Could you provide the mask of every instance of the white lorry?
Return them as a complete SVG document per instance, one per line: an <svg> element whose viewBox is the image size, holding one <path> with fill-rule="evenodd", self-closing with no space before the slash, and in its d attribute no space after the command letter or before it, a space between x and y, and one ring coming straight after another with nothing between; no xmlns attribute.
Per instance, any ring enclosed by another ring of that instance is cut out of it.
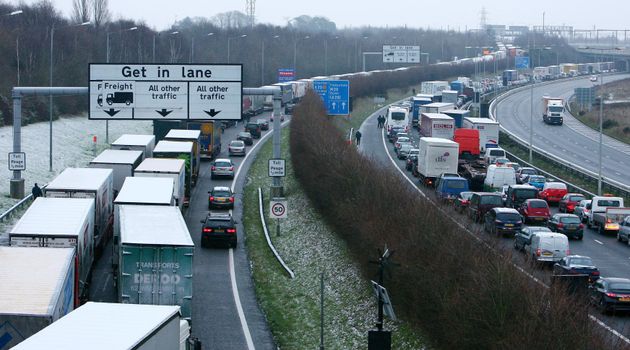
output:
<svg viewBox="0 0 630 350"><path fill-rule="evenodd" d="M422 113L420 123L420 134L426 137L430 137L448 139L452 140L454 135L455 125L455 120L451 117L445 114L439 113Z"/></svg>
<svg viewBox="0 0 630 350"><path fill-rule="evenodd" d="M67 168L46 186L43 190L44 196L48 198L92 198L95 204L94 217L94 244L97 255L102 249L111 235L113 227L113 170L109 169L85 168Z"/></svg>
<svg viewBox="0 0 630 350"><path fill-rule="evenodd" d="M62 198L40 198L36 199L11 230L9 236L11 246L24 247L76 248L76 261L78 273L78 291L74 306L79 306L79 299L86 299L88 295L88 289L92 264L94 259L93 245L94 241L94 199Z"/></svg>
<svg viewBox="0 0 630 350"><path fill-rule="evenodd" d="M115 141L111 145L111 149L116 150L136 150L144 152L142 158L143 160L147 158L152 157L152 153L155 146L155 135L129 134L123 134Z"/></svg>
<svg viewBox="0 0 630 350"><path fill-rule="evenodd" d="M420 93L423 94L439 94L444 90L448 90L450 87L448 82L446 81L425 81L421 83Z"/></svg>
<svg viewBox="0 0 630 350"><path fill-rule="evenodd" d="M564 103L562 98L555 97L543 96L542 99L542 111L543 121L547 124L552 124L563 125Z"/></svg>
<svg viewBox="0 0 630 350"><path fill-rule="evenodd" d="M144 305L89 302L56 322L40 331L17 346L14 350L29 350L52 349L77 350L89 349L94 350L121 350L125 349L144 350L185 350L193 348L189 346L190 332L190 326L187 321L183 320L178 306Z"/></svg>
<svg viewBox="0 0 630 350"><path fill-rule="evenodd" d="M463 123L463 128L474 129L479 130L480 154L484 154L485 152L486 148L498 147L499 139L499 123L487 118L479 118L465 117Z"/></svg>
<svg viewBox="0 0 630 350"><path fill-rule="evenodd" d="M13 347L70 312L74 309L75 289L75 248L64 248L0 247L0 296L0 334L0 350L6 350Z"/></svg>
<svg viewBox="0 0 630 350"><path fill-rule="evenodd" d="M421 137L419 141L419 149L417 169L417 173L419 174L420 182L426 186L433 186L436 180L441 174L446 173L456 174L458 169L458 164L459 144L451 140L441 138L429 137Z"/></svg>
<svg viewBox="0 0 630 350"><path fill-rule="evenodd" d="M114 194L119 192L126 177L133 176L134 170L141 162L143 153L142 151L126 150L105 150L98 156L91 161L89 165L90 168L98 168L113 169L113 182Z"/></svg>
<svg viewBox="0 0 630 350"><path fill-rule="evenodd" d="M161 206L175 206L175 201L173 195L173 182L170 178L147 177L127 177L120 192L114 202L114 218L115 226L113 238L113 251L112 264L115 277L118 267L118 261L120 234L120 210L121 206L126 205Z"/></svg>
<svg viewBox="0 0 630 350"><path fill-rule="evenodd" d="M149 177L168 178L172 179L174 186L173 196L174 196L177 206L181 209L183 208L186 182L185 179L185 161L182 159L156 158L147 158L134 170L134 177Z"/></svg>

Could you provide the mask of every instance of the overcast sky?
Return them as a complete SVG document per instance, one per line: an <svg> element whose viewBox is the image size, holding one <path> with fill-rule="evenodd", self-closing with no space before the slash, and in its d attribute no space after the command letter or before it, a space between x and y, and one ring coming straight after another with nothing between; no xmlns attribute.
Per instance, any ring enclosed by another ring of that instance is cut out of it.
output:
<svg viewBox="0 0 630 350"><path fill-rule="evenodd" d="M624 0L609 1L561 0L529 0L525 1L505 0L485 0L478 2L467 0L434 1L426 0L389 0L385 1L365 0L256 0L256 18L258 23L270 23L284 26L288 20L299 15L324 16L336 23L339 28L369 25L382 27L389 26L425 27L451 29L479 28L482 6L487 10L487 24L528 25L541 25L545 14L545 25L567 25L579 29L592 29L594 26L601 29L619 29L630 28L628 17L630 10L630 1ZM110 9L114 19L121 18L144 20L148 26L161 30L166 29L177 20L187 17L211 17L218 13L237 10L245 13L246 0L109 0ZM72 10L72 0L52 0L53 4L68 17ZM17 5L21 0L8 0ZM36 0L26 0L28 4ZM612 5L614 9L608 10Z"/></svg>

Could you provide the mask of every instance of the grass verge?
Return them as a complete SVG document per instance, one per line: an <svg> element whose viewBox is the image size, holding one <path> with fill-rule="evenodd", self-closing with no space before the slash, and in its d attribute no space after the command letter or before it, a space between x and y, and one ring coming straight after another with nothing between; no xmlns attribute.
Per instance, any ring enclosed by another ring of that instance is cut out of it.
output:
<svg viewBox="0 0 630 350"><path fill-rule="evenodd" d="M269 222L268 209L270 179L267 175L267 160L272 156L272 143L268 142L259 152L248 174L247 184L244 190L244 216L243 221L247 235L246 242L252 267L257 296L278 346L285 349L315 349L319 346L320 323L320 274L324 272L325 294L325 306L324 335L326 348L339 349L367 349L367 331L373 328L376 317L376 301L368 280L362 276L360 269L352 260L345 242L336 236L313 207L294 176L290 155L287 153L287 175L284 179L285 195L289 202L288 218L281 223L281 235L277 237L275 223ZM386 321L387 328L393 331L393 349L420 349L424 347L423 337L404 323ZM258 209L258 187L263 188L265 212L272 240L283 258L296 274L295 279L290 279L273 256L266 243L260 221ZM288 150L288 132L284 132L282 146Z"/></svg>

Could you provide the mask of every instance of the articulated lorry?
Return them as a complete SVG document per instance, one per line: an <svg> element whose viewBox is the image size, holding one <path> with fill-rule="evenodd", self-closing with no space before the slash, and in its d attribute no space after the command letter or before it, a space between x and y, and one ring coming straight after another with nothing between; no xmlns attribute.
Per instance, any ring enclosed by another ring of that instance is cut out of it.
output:
<svg viewBox="0 0 630 350"><path fill-rule="evenodd" d="M431 137L421 137L419 141L419 150L417 168L416 172L420 178L420 182L426 186L434 186L436 180L442 173L449 173L453 174L457 173L458 167L458 159L459 147L458 143L447 139Z"/></svg>
<svg viewBox="0 0 630 350"><path fill-rule="evenodd" d="M152 157L153 148L155 147L155 136L153 135L127 134L123 134L115 141L111 145L111 149L116 150L133 150L142 151L143 153L142 159Z"/></svg>
<svg viewBox="0 0 630 350"><path fill-rule="evenodd" d="M562 125L563 123L564 104L562 98L555 97L543 96L542 99L542 113L543 121L547 124L553 124Z"/></svg>
<svg viewBox="0 0 630 350"><path fill-rule="evenodd" d="M175 200L175 205L182 209L184 205L184 199L186 186L185 173L185 161L182 159L156 158L147 158L137 167L134 173L134 177L145 177L170 178L173 182L173 196Z"/></svg>
<svg viewBox="0 0 630 350"><path fill-rule="evenodd" d="M133 176L133 171L141 162L144 153L142 151L126 150L113 150L105 150L98 156L91 161L89 165L90 168L96 168L113 169L113 183L114 193L119 193L125 178L129 176Z"/></svg>
<svg viewBox="0 0 630 350"><path fill-rule="evenodd" d="M0 247L0 274L1 278L0 293L0 350L8 350L49 325L70 312L74 309L75 289L75 248L69 248ZM51 349L51 346L43 346L39 349Z"/></svg>
<svg viewBox="0 0 630 350"><path fill-rule="evenodd" d="M19 350L61 349L68 350L99 349L124 350L187 350L201 348L193 345L190 338L190 324L181 317L179 306L136 305L109 303L89 302L24 341L13 349Z"/></svg>

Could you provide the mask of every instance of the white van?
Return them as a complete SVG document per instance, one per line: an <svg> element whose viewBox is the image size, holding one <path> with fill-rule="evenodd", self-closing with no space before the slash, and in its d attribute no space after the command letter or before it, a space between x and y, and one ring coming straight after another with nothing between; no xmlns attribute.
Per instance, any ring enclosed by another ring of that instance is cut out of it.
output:
<svg viewBox="0 0 630 350"><path fill-rule="evenodd" d="M507 156L506 151L501 148L486 148L485 152L483 157L486 164L491 164L495 163L496 159L499 158L506 158Z"/></svg>
<svg viewBox="0 0 630 350"><path fill-rule="evenodd" d="M512 186L516 184L516 177L514 168L510 167L502 166L498 166L494 164L488 166L486 177L484 181L484 191L494 192L495 191L501 191L504 186Z"/></svg>
<svg viewBox="0 0 630 350"><path fill-rule="evenodd" d="M531 239L531 244L525 246L525 251L531 255L533 261L543 263L554 263L559 261L570 254L569 244L567 236L563 234L552 232L537 232Z"/></svg>

